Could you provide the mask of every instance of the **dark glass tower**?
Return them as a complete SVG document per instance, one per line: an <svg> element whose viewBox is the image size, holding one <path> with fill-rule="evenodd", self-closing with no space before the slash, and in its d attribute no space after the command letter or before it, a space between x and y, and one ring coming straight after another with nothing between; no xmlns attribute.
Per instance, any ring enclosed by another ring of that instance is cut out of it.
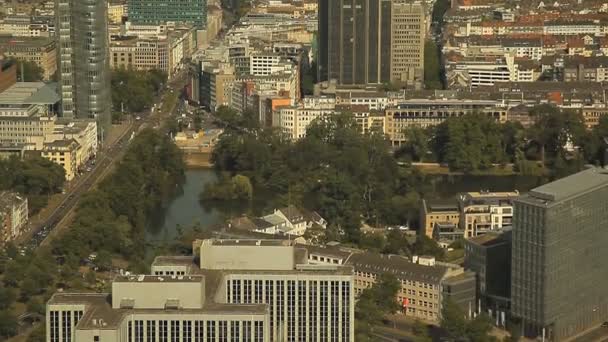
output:
<svg viewBox="0 0 608 342"><path fill-rule="evenodd" d="M318 66L319 80L324 81L335 79L341 84L377 84L389 81L390 77L391 10L391 1L385 0L319 0L319 47Z"/></svg>
<svg viewBox="0 0 608 342"><path fill-rule="evenodd" d="M108 52L107 7L106 0L57 0L56 5L57 29L59 74L61 86L62 112L64 117L85 118L96 118L101 127L108 127L111 121L111 107L110 76Z"/></svg>
<svg viewBox="0 0 608 342"><path fill-rule="evenodd" d="M531 336L545 336L548 341L560 341L600 324L608 319L608 268L606 264L608 257L608 169L592 168L534 189L528 194L515 201L513 226L512 247L511 311L513 316L521 319L526 333Z"/></svg>

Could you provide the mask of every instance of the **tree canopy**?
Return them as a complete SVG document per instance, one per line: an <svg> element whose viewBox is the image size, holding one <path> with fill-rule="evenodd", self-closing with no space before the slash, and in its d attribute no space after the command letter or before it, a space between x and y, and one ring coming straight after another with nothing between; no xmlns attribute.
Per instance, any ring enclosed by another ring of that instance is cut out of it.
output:
<svg viewBox="0 0 608 342"><path fill-rule="evenodd" d="M123 105L125 111L133 113L141 112L151 107L154 102L156 96L167 80L167 74L163 71L155 69L148 71L140 71L122 68L113 70L111 75L112 95L112 102L115 112L121 112Z"/></svg>
<svg viewBox="0 0 608 342"><path fill-rule="evenodd" d="M36 82L44 80L44 70L36 63L31 61L27 61L20 59L15 59L11 59L16 63L17 69L17 80L20 82Z"/></svg>
<svg viewBox="0 0 608 342"><path fill-rule="evenodd" d="M241 175L249 179L253 188L253 199L259 199L256 194L272 194L266 208L294 204L318 211L331 224L330 228L348 241L358 241L360 237L359 230L362 222L394 224L405 224L408 220L416 218L419 199L415 191L416 182L412 181L413 173L399 168L391 152L389 143L381 133L375 132L360 134L352 114L342 114L315 121L309 128L305 137L295 142L291 141L281 132L273 128L261 128L255 121L226 108L221 108L218 115L227 128L215 148L212 157L216 170L221 174L227 173L231 176ZM201 197L208 198L217 197L218 191L227 187L210 186Z"/></svg>
<svg viewBox="0 0 608 342"><path fill-rule="evenodd" d="M359 296L355 307L356 329L356 339L359 341L374 341L373 331L373 327L380 324L384 316L388 314L394 314L401 308L396 299L397 294L401 287L399 280L393 274L381 274L377 279L375 284L370 288L364 290Z"/></svg>
<svg viewBox="0 0 608 342"><path fill-rule="evenodd" d="M43 157L33 157L22 160L15 157L7 159L0 159L0 190L7 190L16 191L24 195L28 198L28 202L30 214L37 212L47 204L49 196L56 193L61 192L65 181L65 171L61 166Z"/></svg>
<svg viewBox="0 0 608 342"><path fill-rule="evenodd" d="M590 131L586 130L582 116L574 111L561 109L548 105L542 105L533 108L531 112L536 121L531 127L525 128L518 122L499 123L493 117L479 113L450 118L438 125L424 129L417 127L408 128L405 132L406 141L396 153L397 157L416 162L437 162L447 164L451 170L472 173L499 165L513 164L515 170L523 174L542 175L550 170L557 176L562 176L576 171L585 163L597 164L605 162L603 137L608 136L608 119L604 118Z"/></svg>

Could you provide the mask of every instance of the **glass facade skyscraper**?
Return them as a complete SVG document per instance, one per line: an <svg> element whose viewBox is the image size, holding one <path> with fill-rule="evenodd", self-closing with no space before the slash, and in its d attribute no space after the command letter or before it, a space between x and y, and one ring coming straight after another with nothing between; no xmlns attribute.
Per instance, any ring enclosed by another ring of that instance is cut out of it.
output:
<svg viewBox="0 0 608 342"><path fill-rule="evenodd" d="M56 4L58 55L58 72L60 77L62 104L62 113L64 117L83 118L96 118L101 127L107 127L111 121L111 107L110 76L108 52L107 7L106 0L58 0Z"/></svg>
<svg viewBox="0 0 608 342"><path fill-rule="evenodd" d="M412 4L403 0L319 0L318 22L319 26L318 43L318 76L321 81L336 80L338 84L377 84L393 82L423 81L424 44L425 28L424 7L419 4Z"/></svg>
<svg viewBox="0 0 608 342"><path fill-rule="evenodd" d="M521 319L527 336L543 336L550 341L561 341L602 323L608 319L608 268L605 264L608 255L608 169L592 168L534 189L515 201L513 227L511 297L511 310L513 316Z"/></svg>
<svg viewBox="0 0 608 342"><path fill-rule="evenodd" d="M186 23L194 25L197 29L205 29L207 22L207 0L128 0L129 20L135 24L150 24L155 25L166 24L167 22Z"/></svg>

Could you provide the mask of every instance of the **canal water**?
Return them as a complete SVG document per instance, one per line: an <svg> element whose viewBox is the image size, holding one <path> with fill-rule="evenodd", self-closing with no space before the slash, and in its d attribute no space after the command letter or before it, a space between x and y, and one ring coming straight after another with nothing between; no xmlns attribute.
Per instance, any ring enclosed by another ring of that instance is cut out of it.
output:
<svg viewBox="0 0 608 342"><path fill-rule="evenodd" d="M216 174L210 169L188 169L186 173L186 179L181 191L177 193L164 210L159 211L158 215L146 230L146 242L172 242L178 234L177 226L186 229L198 224L204 228L212 226L221 222L224 216L217 210L204 208L199 199L199 194L203 191L205 184L213 182L217 179ZM460 192L485 190L496 191L508 191L517 190L523 193L548 181L540 177L520 176L480 176L458 175L454 176L442 175L433 177L424 195L425 198L433 198L446 199L453 198Z"/></svg>
<svg viewBox="0 0 608 342"><path fill-rule="evenodd" d="M182 188L172 199L164 209L160 210L147 228L146 233L146 242L173 242L177 235L177 226L186 229L196 225L207 227L214 225L220 222L221 216L217 210L207 210L199 203L199 194L203 191L205 184L214 182L217 178L215 173L210 169L188 169L185 174L185 182Z"/></svg>

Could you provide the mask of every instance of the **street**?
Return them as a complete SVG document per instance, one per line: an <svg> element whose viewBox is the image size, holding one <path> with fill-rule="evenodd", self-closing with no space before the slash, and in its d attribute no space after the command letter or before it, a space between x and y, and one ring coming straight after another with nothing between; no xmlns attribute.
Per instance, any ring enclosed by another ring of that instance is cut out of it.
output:
<svg viewBox="0 0 608 342"><path fill-rule="evenodd" d="M124 155L131 137L138 134L142 129L148 127L159 128L164 117L175 112L179 100L167 113L163 113L159 110L151 114L145 115L141 114L134 120L130 120L127 129L114 141L100 148L94 163L88 164L90 171L83 174L76 181L66 192L60 203L46 218L42 218L42 222L31 229L27 234L33 235L30 239L21 245L21 253L35 249L41 245L49 243L50 237L56 235L60 227L68 223L70 214L77 204L81 196L94 187L111 170L111 166ZM156 108L160 109L163 102L169 95L182 89L187 80L187 72L182 72L167 83L167 91L155 101Z"/></svg>

